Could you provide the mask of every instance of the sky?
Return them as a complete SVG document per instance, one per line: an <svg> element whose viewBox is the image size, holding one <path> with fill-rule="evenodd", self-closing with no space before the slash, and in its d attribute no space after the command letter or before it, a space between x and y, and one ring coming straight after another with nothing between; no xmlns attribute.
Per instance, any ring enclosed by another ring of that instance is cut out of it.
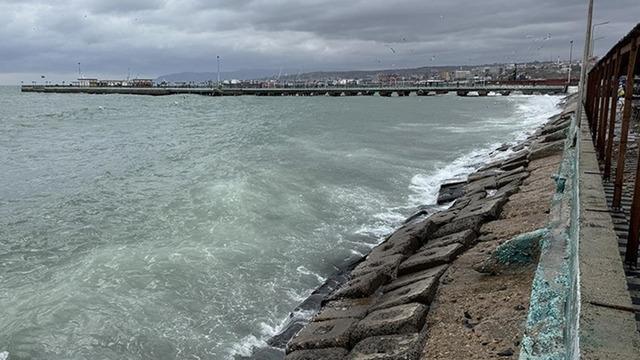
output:
<svg viewBox="0 0 640 360"><path fill-rule="evenodd" d="M40 81L43 74L50 81L72 80L78 77L78 62L83 76L115 79L133 77L154 78L164 74L188 71L216 72L216 57L220 55L222 72L253 69L293 72L325 70L365 70L444 65L463 65L568 59L571 39L575 41L574 58L581 58L586 24L587 0L238 0L0 0L0 84ZM595 0L594 22L611 22L596 28L595 54L602 55L640 21L640 0Z"/></svg>

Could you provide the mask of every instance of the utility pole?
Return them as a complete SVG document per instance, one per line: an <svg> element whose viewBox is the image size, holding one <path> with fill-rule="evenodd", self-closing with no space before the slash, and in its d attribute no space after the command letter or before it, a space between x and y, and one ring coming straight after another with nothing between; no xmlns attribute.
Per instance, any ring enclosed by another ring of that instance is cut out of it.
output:
<svg viewBox="0 0 640 360"><path fill-rule="evenodd" d="M572 64L572 57L574 42L572 39L570 42L570 53L569 62L568 79L567 86L570 86L571 82Z"/></svg>
<svg viewBox="0 0 640 360"><path fill-rule="evenodd" d="M79 79L82 78L81 73L81 64L82 63L78 62L78 77Z"/></svg>
<svg viewBox="0 0 640 360"><path fill-rule="evenodd" d="M579 86L579 93L577 110L576 115L577 116L576 123L580 126L583 111L585 94L584 93L586 89L585 85L587 76L587 68L589 60L590 47L592 34L593 0L589 0L588 6L587 19L587 26L584 45L583 57L582 61L580 81Z"/></svg>
<svg viewBox="0 0 640 360"><path fill-rule="evenodd" d="M220 88L220 56L217 56L217 87Z"/></svg>

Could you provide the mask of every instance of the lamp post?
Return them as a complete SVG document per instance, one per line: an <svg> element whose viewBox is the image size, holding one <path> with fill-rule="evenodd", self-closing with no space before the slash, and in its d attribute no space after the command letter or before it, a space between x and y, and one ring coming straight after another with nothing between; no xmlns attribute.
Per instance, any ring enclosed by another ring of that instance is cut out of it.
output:
<svg viewBox="0 0 640 360"><path fill-rule="evenodd" d="M220 56L217 56L217 87L220 88Z"/></svg>
<svg viewBox="0 0 640 360"><path fill-rule="evenodd" d="M587 17L587 27L585 37L583 56L581 67L581 73L579 87L578 104L576 114L576 120L579 127L580 125L583 111L584 101L585 96L584 91L586 90L585 85L587 77L587 69L589 49L591 41L592 34L593 0L589 0L588 6Z"/></svg>
<svg viewBox="0 0 640 360"><path fill-rule="evenodd" d="M595 32L595 28L598 26L605 25L610 23L610 21L604 21L606 22L597 23L593 25L591 29L592 39L590 45L589 57L591 58L593 57L594 47L595 40L593 39L593 35Z"/></svg>
<svg viewBox="0 0 640 360"><path fill-rule="evenodd" d="M569 62L568 79L567 86L570 86L571 82L572 64L572 56L574 44L574 42L572 39L570 42L570 53Z"/></svg>

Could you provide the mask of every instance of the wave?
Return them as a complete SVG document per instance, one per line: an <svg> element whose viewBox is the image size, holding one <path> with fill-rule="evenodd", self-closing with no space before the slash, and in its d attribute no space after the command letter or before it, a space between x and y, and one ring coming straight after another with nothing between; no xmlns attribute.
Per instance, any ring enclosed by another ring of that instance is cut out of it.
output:
<svg viewBox="0 0 640 360"><path fill-rule="evenodd" d="M487 117L481 120L483 124L498 122L508 124L514 128L506 142L500 142L492 143L466 153L447 164L441 164L432 171L414 175L409 186L410 193L404 206L388 209L373 216L377 219L384 219L385 221L364 225L358 230L358 234L376 236L381 240L385 236L390 233L406 219L407 211L413 210L422 205L435 205L440 185L446 180L455 179L463 179L486 163L508 157L513 151L496 152L497 148L504 144L512 146L523 141L557 112L562 96L549 96L514 95L504 98L508 101L518 102L515 107L515 112L510 116L499 119Z"/></svg>

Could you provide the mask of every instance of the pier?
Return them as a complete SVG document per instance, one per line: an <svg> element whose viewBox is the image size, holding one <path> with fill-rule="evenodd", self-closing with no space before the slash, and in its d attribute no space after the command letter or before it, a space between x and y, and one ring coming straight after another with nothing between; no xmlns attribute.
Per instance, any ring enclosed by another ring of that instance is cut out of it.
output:
<svg viewBox="0 0 640 360"><path fill-rule="evenodd" d="M95 87L22 85L21 92L57 93L116 94L143 95L158 96L192 94L207 96L327 96L335 97L346 96L374 96L389 97L396 96L400 97L411 96L432 96L455 93L459 96L487 96L491 94L498 94L506 97L511 94L538 95L548 94L553 95L566 93L567 86L517 86L511 85L467 86L427 87L422 86L392 87L333 87L311 88L199 88L177 87Z"/></svg>

